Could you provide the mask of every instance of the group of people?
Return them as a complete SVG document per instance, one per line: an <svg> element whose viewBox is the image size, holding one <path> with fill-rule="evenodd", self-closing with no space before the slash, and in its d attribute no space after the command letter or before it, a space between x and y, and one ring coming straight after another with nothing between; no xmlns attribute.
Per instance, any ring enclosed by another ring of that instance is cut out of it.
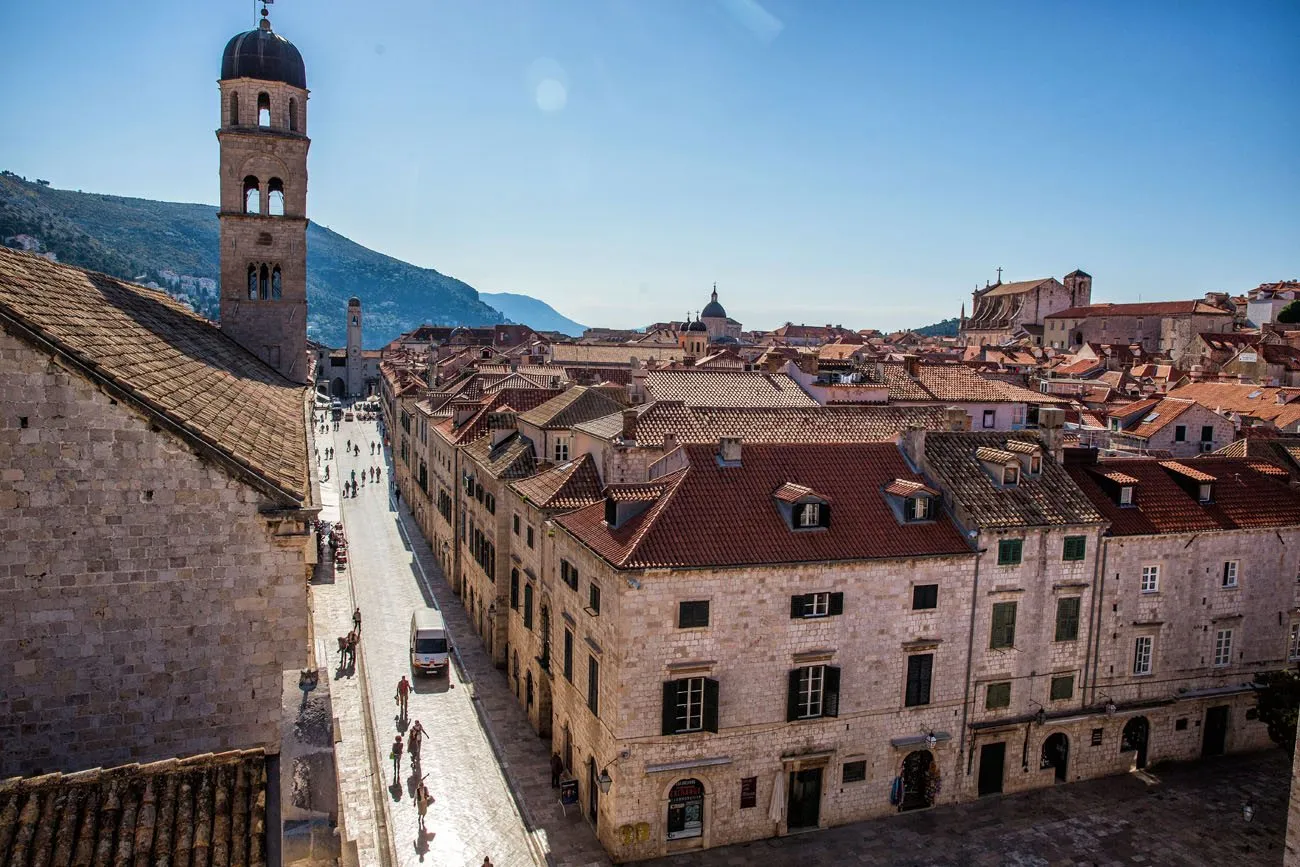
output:
<svg viewBox="0 0 1300 867"><path fill-rule="evenodd" d="M356 660L356 649L360 641L361 623L361 612L358 606L352 616L354 627L346 636L339 636L337 640L340 658L340 666L355 666Z"/></svg>
<svg viewBox="0 0 1300 867"><path fill-rule="evenodd" d="M434 801L425 782L427 775L421 775L421 748L426 732L420 721L416 719L409 729L405 749L410 757L412 775L418 779L415 791L415 799L421 832L425 827L425 821L428 808ZM411 691L410 682L404 674L398 683L395 698L399 708L398 725L407 718L409 695ZM401 760L404 749L403 739L400 731L395 737L389 754L393 762L394 785L400 785Z"/></svg>

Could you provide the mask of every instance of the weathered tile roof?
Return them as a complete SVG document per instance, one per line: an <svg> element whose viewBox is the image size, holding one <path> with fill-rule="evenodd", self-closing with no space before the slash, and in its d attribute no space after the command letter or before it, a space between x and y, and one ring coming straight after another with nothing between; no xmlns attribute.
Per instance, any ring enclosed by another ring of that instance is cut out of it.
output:
<svg viewBox="0 0 1300 867"><path fill-rule="evenodd" d="M979 297L995 297L1025 293L1044 284L1055 282L1055 277L1044 278L1000 284L982 293Z"/></svg>
<svg viewBox="0 0 1300 867"><path fill-rule="evenodd" d="M550 360L553 365L588 364L596 363L628 365L634 357L642 362L649 360L681 360L686 353L676 344L640 343L606 344L585 344L555 343L550 348Z"/></svg>
<svg viewBox="0 0 1300 867"><path fill-rule="evenodd" d="M975 455L979 460L1002 464L1018 463L1018 459L1012 451L1005 449L988 446L982 446L975 449Z"/></svg>
<svg viewBox="0 0 1300 867"><path fill-rule="evenodd" d="M754 445L744 444L740 466L718 466L711 445L684 446L689 466L650 485L659 489L650 508L613 531L605 524L603 502L561 516L557 523L617 568L713 567L943 555L970 554L970 548L946 514L932 522L899 525L880 489L894 479L925 480L911 471L897 446L891 443L820 445ZM791 531L772 499L773 492L789 482L812 490L833 505L829 528L808 531Z"/></svg>
<svg viewBox="0 0 1300 867"><path fill-rule="evenodd" d="M1194 401L1175 398L1166 398L1159 401L1149 409L1138 426L1124 432L1130 435L1145 438L1153 436L1195 405ZM1153 413L1155 417L1151 419Z"/></svg>
<svg viewBox="0 0 1300 867"><path fill-rule="evenodd" d="M933 496L941 495L939 491L920 482L904 479L893 479L882 489L887 493L904 497L912 496L918 493L923 493Z"/></svg>
<svg viewBox="0 0 1300 867"><path fill-rule="evenodd" d="M545 430L568 429L579 423L621 412L621 405L598 389L585 386L574 386L563 393L520 415L520 420Z"/></svg>
<svg viewBox="0 0 1300 867"><path fill-rule="evenodd" d="M689 407L678 401L659 401L638 407L636 443L644 447L660 447L666 433L673 434L679 443L715 443L722 436L740 437L747 443L804 443L879 442L893 440L899 432L911 426L937 430L945 427L944 409L936 406L912 407L859 406L769 407ZM579 424L574 427L606 441L618 437L623 429L621 413Z"/></svg>
<svg viewBox="0 0 1300 867"><path fill-rule="evenodd" d="M1279 403L1279 392L1284 400L1297 392L1293 389L1232 383L1208 383L1203 382L1184 385L1171 391L1168 396L1193 400L1216 412L1231 412L1271 422L1280 429L1293 429L1300 421L1300 400L1290 399L1290 402Z"/></svg>
<svg viewBox="0 0 1300 867"><path fill-rule="evenodd" d="M819 497L811 488L794 483L786 482L779 487L773 494L773 497L784 502L793 503L807 497Z"/></svg>
<svg viewBox="0 0 1300 867"><path fill-rule="evenodd" d="M65 867L71 865L172 865L176 867L261 867L267 860L267 783L264 751L254 749L65 774L59 773L0 781L0 862L10 867Z"/></svg>
<svg viewBox="0 0 1300 867"><path fill-rule="evenodd" d="M1225 457L1241 457L1267 460L1280 467L1296 478L1300 480L1300 437L1275 436L1277 437L1250 437L1234 441L1214 454Z"/></svg>
<svg viewBox="0 0 1300 867"><path fill-rule="evenodd" d="M1171 460L1159 461L1161 467L1171 472L1181 475L1198 482L1211 482L1215 481L1215 477L1183 462Z"/></svg>
<svg viewBox="0 0 1300 867"><path fill-rule="evenodd" d="M63 354L88 378L103 383L191 443L218 452L230 472L241 473L287 505L304 502L309 496L306 414L307 388L289 381L208 322L162 292L0 247L0 325L46 352Z"/></svg>
<svg viewBox="0 0 1300 867"><path fill-rule="evenodd" d="M522 497L542 509L552 511L569 511L602 501L601 483L594 461L589 453L579 458L551 468L513 484L512 488Z"/></svg>
<svg viewBox="0 0 1300 867"><path fill-rule="evenodd" d="M1096 507L1111 522L1110 535L1145 535L1222 529L1259 528L1300 524L1300 493L1290 487L1285 480L1257 470L1250 460L1207 456L1180 462L1183 467L1190 465L1213 479L1213 501L1206 504L1178 483L1167 462L1145 458L1129 458L1102 462L1096 465L1081 463L1067 465L1067 470ZM1120 466L1123 474L1135 480L1134 506L1120 508L1112 494L1096 478Z"/></svg>
<svg viewBox="0 0 1300 867"><path fill-rule="evenodd" d="M1042 448L1039 443L1026 440L1010 439L1006 443L1006 450L1010 452L1025 454L1041 454Z"/></svg>
<svg viewBox="0 0 1300 867"><path fill-rule="evenodd" d="M485 435L464 447L465 454L471 459L484 471L496 479L518 479L525 478L535 472L536 464L533 443L526 437L516 431L493 447L491 435Z"/></svg>
<svg viewBox="0 0 1300 867"><path fill-rule="evenodd" d="M521 413L533 408L561 393L559 389L508 389L482 396L480 408L475 414L458 426L454 424L454 417L438 422L433 428L438 434L454 445L461 445L475 441L488 432L488 418L491 413L510 409Z"/></svg>
<svg viewBox="0 0 1300 867"><path fill-rule="evenodd" d="M645 389L651 400L679 400L691 406L725 407L815 407L818 403L807 395L790 376L780 373L710 370L649 371L644 378Z"/></svg>
<svg viewBox="0 0 1300 867"><path fill-rule="evenodd" d="M1056 461L1045 455L1039 475L1022 473L1016 485L1003 487L986 471L977 456L977 451L986 448L1001 452L1013 461L1016 455L1004 450L1009 440L1037 441L1032 434L988 432L926 432L924 444L926 467L934 472L940 488L944 489L963 506L977 525L983 528L1073 525L1101 523L1102 517Z"/></svg>

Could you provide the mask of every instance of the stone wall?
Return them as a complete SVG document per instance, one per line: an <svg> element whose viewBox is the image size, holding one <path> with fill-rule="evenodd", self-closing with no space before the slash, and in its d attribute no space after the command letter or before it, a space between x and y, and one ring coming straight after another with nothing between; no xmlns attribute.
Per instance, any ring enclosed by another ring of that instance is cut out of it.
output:
<svg viewBox="0 0 1300 867"><path fill-rule="evenodd" d="M88 382L8 335L0 335L0 453L7 455L0 482L0 655L0 776L164 759L176 755L262 746L278 751L281 672L304 664L307 638L304 537L275 538L262 516L260 496Z"/></svg>

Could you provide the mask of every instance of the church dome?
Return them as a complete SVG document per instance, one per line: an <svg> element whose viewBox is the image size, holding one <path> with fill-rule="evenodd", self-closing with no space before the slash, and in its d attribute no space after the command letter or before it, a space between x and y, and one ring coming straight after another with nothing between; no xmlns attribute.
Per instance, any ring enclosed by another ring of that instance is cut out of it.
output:
<svg viewBox="0 0 1300 867"><path fill-rule="evenodd" d="M223 53L221 72L221 80L244 78L285 83L306 90L305 66L301 55L294 45L271 30L267 12L263 9L263 18L258 29L238 34L229 41Z"/></svg>
<svg viewBox="0 0 1300 867"><path fill-rule="evenodd" d="M705 307L700 314L701 318L717 318L726 319L727 315L724 309L717 301L717 292L715 287L712 293L711 300Z"/></svg>
<svg viewBox="0 0 1300 867"><path fill-rule="evenodd" d="M699 318L689 323L686 329L687 331L696 332L707 332L707 326Z"/></svg>

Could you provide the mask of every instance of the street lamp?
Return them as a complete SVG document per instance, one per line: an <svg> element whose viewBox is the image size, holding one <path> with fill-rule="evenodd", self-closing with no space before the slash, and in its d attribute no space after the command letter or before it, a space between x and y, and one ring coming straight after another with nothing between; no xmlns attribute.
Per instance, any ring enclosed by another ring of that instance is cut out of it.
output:
<svg viewBox="0 0 1300 867"><path fill-rule="evenodd" d="M1243 805L1242 810L1242 814L1243 818L1246 823L1252 823L1256 809L1252 799L1248 799Z"/></svg>
<svg viewBox="0 0 1300 867"><path fill-rule="evenodd" d="M1111 697L1106 694L1103 694L1098 698L1106 700L1103 706L1104 713L1108 716L1114 716L1117 711L1117 705Z"/></svg>
<svg viewBox="0 0 1300 867"><path fill-rule="evenodd" d="M608 794L613 781L606 768L601 771L596 781L601 793Z"/></svg>

